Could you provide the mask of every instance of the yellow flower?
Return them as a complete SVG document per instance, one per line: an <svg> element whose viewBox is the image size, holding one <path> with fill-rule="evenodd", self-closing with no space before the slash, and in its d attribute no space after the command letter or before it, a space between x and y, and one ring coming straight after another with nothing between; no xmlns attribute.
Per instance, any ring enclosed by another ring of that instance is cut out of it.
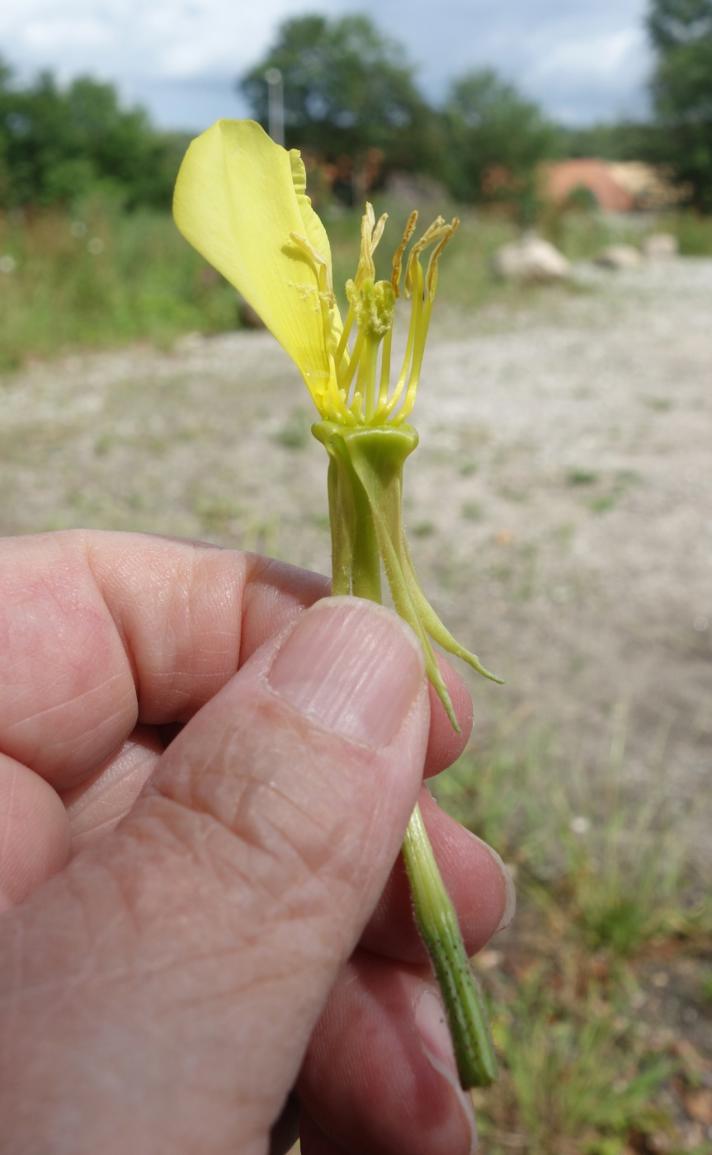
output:
<svg viewBox="0 0 712 1155"><path fill-rule="evenodd" d="M362 218L360 253L355 276L345 285L349 309L343 322L333 293L331 253L327 234L306 193L306 174L299 152L276 145L256 122L220 120L191 143L179 171L174 194L174 218L182 234L248 301L300 369L322 420L311 429L330 456L329 492L334 591L380 599L382 566L397 610L411 624L423 646L428 674L456 727L453 707L430 645L433 640L490 678L476 656L459 645L437 616L417 583L401 522L402 466L417 444L417 432L404 422L414 403L437 282L439 257L460 223L438 217L409 248L418 218L412 212L392 259L390 280L376 280L374 255L386 226L386 213L377 220L369 203ZM403 361L395 384L390 381L391 343L396 301L402 287L412 306ZM421 257L431 251L425 269Z"/></svg>
<svg viewBox="0 0 712 1155"><path fill-rule="evenodd" d="M343 323L333 292L331 255L328 236L306 193L306 174L299 152L276 145L256 122L221 120L193 141L179 170L174 197L174 218L182 234L250 303L299 368L322 419L348 426L399 425L409 415L414 403L437 282L439 256L460 223L437 218L405 254L416 227L417 213L412 213L392 260L390 280L376 280L374 254L385 228L387 213L377 220L369 203L362 218L360 256L354 279L347 282L348 313ZM403 288L412 305L405 355L395 384L390 381L391 343L396 299ZM430 256L425 270L420 260L429 248Z"/></svg>

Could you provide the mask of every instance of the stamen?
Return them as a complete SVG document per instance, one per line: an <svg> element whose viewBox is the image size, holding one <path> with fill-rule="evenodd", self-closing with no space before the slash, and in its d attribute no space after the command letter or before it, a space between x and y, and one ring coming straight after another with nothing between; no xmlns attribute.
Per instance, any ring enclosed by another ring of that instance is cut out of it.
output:
<svg viewBox="0 0 712 1155"><path fill-rule="evenodd" d="M375 226L375 214L371 203L367 202L361 219L359 260L354 280L357 285L367 278L374 279L375 275L375 267L372 257L371 237Z"/></svg>
<svg viewBox="0 0 712 1155"><path fill-rule="evenodd" d="M413 210L410 214L406 223L401 241L396 250L393 257L392 264L391 284L396 298L400 295L400 283L402 268L403 255L416 227L418 218L418 210Z"/></svg>
<svg viewBox="0 0 712 1155"><path fill-rule="evenodd" d="M441 238L445 229L450 229L442 216L438 216L428 227L413 247L410 252L406 268L405 281L406 296L411 296L415 266L419 263L420 255L427 247Z"/></svg>
<svg viewBox="0 0 712 1155"><path fill-rule="evenodd" d="M328 263L326 259L320 255L308 239L300 234L292 232L289 237L297 247L307 258L318 278L319 286L322 291L328 291L329 287L328 282Z"/></svg>
<svg viewBox="0 0 712 1155"><path fill-rule="evenodd" d="M387 332L383 341L381 357L381 369L378 398L377 416L380 416L384 406L387 402L390 382L391 352L392 342L393 326L391 326Z"/></svg>
<svg viewBox="0 0 712 1155"><path fill-rule="evenodd" d="M361 356L364 342L365 339L363 333L359 331L354 344L346 371L342 375L340 384L347 395L351 386L357 366Z"/></svg>
<svg viewBox="0 0 712 1155"><path fill-rule="evenodd" d="M388 217L387 213L382 214L380 218L376 221L374 209L371 203L367 202L361 220L361 234L359 262L354 280L356 284L360 286L364 280L375 280L375 266L373 255L383 234Z"/></svg>
<svg viewBox="0 0 712 1155"><path fill-rule="evenodd" d="M352 305L350 304L339 342L335 354L335 362L338 367L346 351L348 341L355 317Z"/></svg>
<svg viewBox="0 0 712 1155"><path fill-rule="evenodd" d="M389 214L385 211L379 218L373 229L371 239L371 253L374 253L382 237Z"/></svg>
<svg viewBox="0 0 712 1155"><path fill-rule="evenodd" d="M430 315L432 307L432 302L429 298L422 303L422 315L418 328L411 369L410 379L403 403L396 417L398 423L402 422L412 410L414 404L421 371L430 320Z"/></svg>
<svg viewBox="0 0 712 1155"><path fill-rule="evenodd" d="M413 300L406 346L398 379L392 393L384 407L383 415L386 420L398 404L409 379L409 373L419 320L422 302L421 298L417 294Z"/></svg>
<svg viewBox="0 0 712 1155"><path fill-rule="evenodd" d="M330 365L331 372L324 393L325 400L327 400L333 413L339 413L343 408L343 403L335 376L333 362Z"/></svg>
<svg viewBox="0 0 712 1155"><path fill-rule="evenodd" d="M438 266L439 260L444 249L456 232L460 224L460 219L455 216L447 227L447 231L432 252L428 262L425 281L429 298L432 302L434 298L437 286L438 270Z"/></svg>
<svg viewBox="0 0 712 1155"><path fill-rule="evenodd" d="M360 361L357 386L358 390L364 401L365 407L364 417L367 422L372 419L376 408L376 399L375 395L376 385L376 367L378 347L378 341L371 338L366 340L364 349Z"/></svg>
<svg viewBox="0 0 712 1155"><path fill-rule="evenodd" d="M318 301L317 308L321 311L325 348L331 353L333 346L332 338L333 334L332 310L335 310L335 298L331 283L330 262L320 254L307 238L293 231L289 236L293 243L309 262L316 276L318 291L317 295Z"/></svg>

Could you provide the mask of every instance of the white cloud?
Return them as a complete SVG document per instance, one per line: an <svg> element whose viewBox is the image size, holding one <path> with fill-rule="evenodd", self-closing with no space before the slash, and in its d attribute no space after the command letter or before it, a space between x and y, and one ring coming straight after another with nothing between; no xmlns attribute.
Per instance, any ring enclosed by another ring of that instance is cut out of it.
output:
<svg viewBox="0 0 712 1155"><path fill-rule="evenodd" d="M98 48L105 48L110 45L111 31L108 25L95 18L79 18L69 21L64 16L50 19L29 21L22 29L22 38L28 51L42 57L55 54L58 45L70 45L75 51L89 50L93 53Z"/></svg>
<svg viewBox="0 0 712 1155"><path fill-rule="evenodd" d="M586 77L587 81L608 82L627 72L645 58L645 47L642 36L636 28L626 28L619 30L602 32L591 37L559 40L551 45L549 51L541 56L530 70L529 76L539 82L555 77L558 82Z"/></svg>
<svg viewBox="0 0 712 1155"><path fill-rule="evenodd" d="M302 9L294 0L193 0L126 0L122 3L112 0L5 0L0 13L0 42L9 59L24 71L51 66L64 75L90 70L118 78L143 76L149 79L193 77L206 72L238 74L264 51L278 22Z"/></svg>

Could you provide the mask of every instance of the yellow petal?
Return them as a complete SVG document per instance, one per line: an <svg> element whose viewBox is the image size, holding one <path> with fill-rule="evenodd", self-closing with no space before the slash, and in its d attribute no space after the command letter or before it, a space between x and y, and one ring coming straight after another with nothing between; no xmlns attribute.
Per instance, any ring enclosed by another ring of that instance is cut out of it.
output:
<svg viewBox="0 0 712 1155"><path fill-rule="evenodd" d="M299 367L312 393L320 394L329 381L329 307L325 313L316 269L307 254L289 238L294 234L305 237L326 263L329 286L331 282L331 257L327 235L307 196L304 169L299 154L277 146L256 122L220 120L192 142L180 167L174 194L173 210L176 224L187 240L243 295Z"/></svg>

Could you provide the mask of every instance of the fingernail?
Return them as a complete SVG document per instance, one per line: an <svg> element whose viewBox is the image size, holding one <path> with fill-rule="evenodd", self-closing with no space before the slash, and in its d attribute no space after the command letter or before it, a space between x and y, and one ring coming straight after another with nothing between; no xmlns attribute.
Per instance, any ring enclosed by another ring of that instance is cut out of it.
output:
<svg viewBox="0 0 712 1155"><path fill-rule="evenodd" d="M426 988L420 996L415 1006L415 1023L420 1037L423 1053L430 1064L448 1084L461 1109L463 1123L466 1127L468 1150L472 1155L477 1149L477 1134L475 1118L470 1098L460 1085L452 1043L443 1007L438 997L430 988Z"/></svg>
<svg viewBox="0 0 712 1155"><path fill-rule="evenodd" d="M499 854L486 842L472 832L467 830L471 837L486 851L496 864L503 880L504 892L504 908L498 924L494 932L495 934L507 928L513 920L516 912L517 902L515 885L511 869L505 863Z"/></svg>
<svg viewBox="0 0 712 1155"><path fill-rule="evenodd" d="M392 612L374 604L347 598L331 598L320 601L303 614L277 654L268 676L271 687L279 696L327 730L373 748L387 746L399 732L422 685L424 670L423 657L414 635Z"/></svg>

